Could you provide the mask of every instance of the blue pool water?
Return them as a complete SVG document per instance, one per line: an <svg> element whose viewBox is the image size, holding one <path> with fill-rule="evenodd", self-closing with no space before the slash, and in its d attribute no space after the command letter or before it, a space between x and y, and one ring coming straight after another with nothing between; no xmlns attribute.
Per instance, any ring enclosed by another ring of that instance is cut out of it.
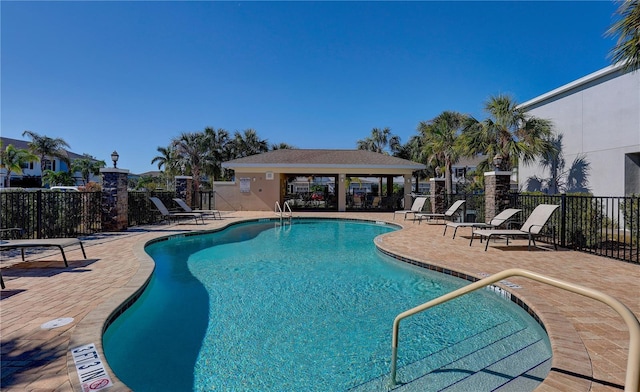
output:
<svg viewBox="0 0 640 392"><path fill-rule="evenodd" d="M390 364L392 322L398 313L463 286L468 282L415 267L383 255L375 249L373 238L395 229L390 225L332 220L296 220L292 225L280 226L272 222L258 222L236 225L217 233L176 238L151 244L146 249L156 262L156 269L147 289L135 303L106 330L103 342L107 361L117 376L135 391L306 391L385 390ZM546 334L521 308L487 290L481 290L401 322L398 379L417 390L426 390L423 384L429 382L429 390L490 390L550 359L551 352ZM524 377L530 390L547 374Z"/></svg>

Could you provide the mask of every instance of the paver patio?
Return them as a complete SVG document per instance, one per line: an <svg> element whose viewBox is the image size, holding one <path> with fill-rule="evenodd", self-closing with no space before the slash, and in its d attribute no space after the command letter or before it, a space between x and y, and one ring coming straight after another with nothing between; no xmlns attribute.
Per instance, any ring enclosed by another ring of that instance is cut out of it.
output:
<svg viewBox="0 0 640 392"><path fill-rule="evenodd" d="M83 259L80 249L68 248L69 267L65 268L59 252L50 251L27 254L27 262L22 262L17 252L14 258L5 252L0 266L7 286L0 295L1 371L1 391L78 391L78 379L69 350L82 344L94 343L101 347L102 326L109 315L143 283L153 267L143 248L144 243L156 237L193 230L212 229L244 219L274 217L272 212L228 212L219 220L208 220L206 226L189 224L162 225L131 229L126 232L100 234L85 241L87 260ZM526 242L516 241L507 247L503 244L492 244L487 252L479 242L470 247L467 233L458 233L454 241L449 234L442 236L443 225L403 223L405 229L379 237L375 243L379 248L406 258L480 278L510 268L522 268L601 291L619 300L640 317L640 266L601 257L565 250L526 250ZM542 320L549 334L554 352L552 372L537 390L544 391L618 391L623 388L629 344L628 330L621 318L605 304L522 278L513 277L508 280L520 286L510 291L526 303ZM393 213L300 213L295 216L349 217L392 222ZM53 329L42 329L41 324L62 317L73 317L71 324ZM127 390L110 370L115 385L108 390Z"/></svg>

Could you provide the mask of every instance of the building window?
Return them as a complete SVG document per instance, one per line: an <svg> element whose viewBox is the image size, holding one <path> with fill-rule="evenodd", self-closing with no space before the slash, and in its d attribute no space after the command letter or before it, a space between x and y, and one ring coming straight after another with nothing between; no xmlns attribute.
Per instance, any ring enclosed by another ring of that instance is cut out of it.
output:
<svg viewBox="0 0 640 392"><path fill-rule="evenodd" d="M630 153L625 155L625 170L624 187L625 195L637 194L640 193L640 152L638 153Z"/></svg>
<svg viewBox="0 0 640 392"><path fill-rule="evenodd" d="M45 159L44 162L44 170L50 170L55 171L55 161L53 160Z"/></svg>

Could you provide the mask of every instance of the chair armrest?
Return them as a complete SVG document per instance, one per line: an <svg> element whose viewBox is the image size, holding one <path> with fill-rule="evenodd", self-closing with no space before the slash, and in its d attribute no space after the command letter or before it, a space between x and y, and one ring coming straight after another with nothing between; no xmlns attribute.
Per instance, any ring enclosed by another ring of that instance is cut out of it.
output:
<svg viewBox="0 0 640 392"><path fill-rule="evenodd" d="M520 227L522 226L524 222L514 221L507 221L505 227L508 229L510 229L514 226Z"/></svg>
<svg viewBox="0 0 640 392"><path fill-rule="evenodd" d="M528 232L531 233L531 229L534 227L540 227L541 229L544 228L544 225L531 225L529 228Z"/></svg>

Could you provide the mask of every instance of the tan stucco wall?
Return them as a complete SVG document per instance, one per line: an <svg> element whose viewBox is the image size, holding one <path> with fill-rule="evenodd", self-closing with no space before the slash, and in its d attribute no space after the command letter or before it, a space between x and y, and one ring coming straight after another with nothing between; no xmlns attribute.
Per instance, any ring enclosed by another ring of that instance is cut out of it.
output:
<svg viewBox="0 0 640 392"><path fill-rule="evenodd" d="M280 180L279 175L275 174L273 180L267 180L264 172L260 173L238 173L235 182L214 183L214 190L216 193L216 209L224 211L273 211L275 202L280 200L279 190ZM249 192L240 192L240 178L249 178Z"/></svg>

